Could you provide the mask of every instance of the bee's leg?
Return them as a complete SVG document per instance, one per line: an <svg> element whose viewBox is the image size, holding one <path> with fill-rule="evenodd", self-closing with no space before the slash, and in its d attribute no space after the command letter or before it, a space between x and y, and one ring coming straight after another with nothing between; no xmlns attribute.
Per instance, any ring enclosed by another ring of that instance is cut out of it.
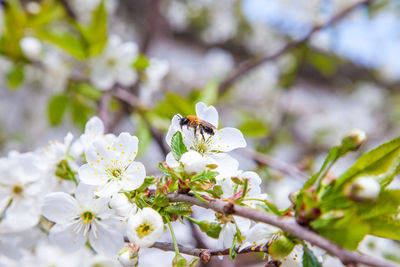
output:
<svg viewBox="0 0 400 267"><path fill-rule="evenodd" d="M197 126L193 128L194 130L194 138L198 137L197 136Z"/></svg>
<svg viewBox="0 0 400 267"><path fill-rule="evenodd" d="M200 132L204 141L205 141L204 133L204 129L203 126L199 125L201 126L198 128L200 128Z"/></svg>

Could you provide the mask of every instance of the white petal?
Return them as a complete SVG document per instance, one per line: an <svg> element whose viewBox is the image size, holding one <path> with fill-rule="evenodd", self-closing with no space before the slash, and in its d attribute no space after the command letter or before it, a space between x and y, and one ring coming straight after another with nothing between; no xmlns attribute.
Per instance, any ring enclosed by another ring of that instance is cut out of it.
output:
<svg viewBox="0 0 400 267"><path fill-rule="evenodd" d="M80 167L78 171L80 181L81 181L86 184L91 185L99 185L103 184L107 181L108 177L105 171L98 166L97 164L91 163L87 163Z"/></svg>
<svg viewBox="0 0 400 267"><path fill-rule="evenodd" d="M209 164L205 158L199 153L195 151L191 150L182 155L180 160L183 164L186 172L191 173L200 173L204 171L206 167L207 164Z"/></svg>
<svg viewBox="0 0 400 267"><path fill-rule="evenodd" d="M98 116L94 116L86 123L85 128L85 134L88 134L96 136L97 135L103 135L104 133L104 127L103 123Z"/></svg>
<svg viewBox="0 0 400 267"><path fill-rule="evenodd" d="M139 162L134 162L129 165L129 166L127 170L127 174L122 178L123 185L123 189L129 191L134 190L140 187L143 183L146 175L145 168L143 164Z"/></svg>
<svg viewBox="0 0 400 267"><path fill-rule="evenodd" d="M175 160L174 156L173 156L172 152L169 152L166 157L166 162L169 167L174 168L179 166L179 162Z"/></svg>
<svg viewBox="0 0 400 267"><path fill-rule="evenodd" d="M228 152L238 148L241 148L246 147L246 142L242 133L238 129L229 127L227 127L216 131L216 133L213 137L212 149L215 150L224 152Z"/></svg>
<svg viewBox="0 0 400 267"><path fill-rule="evenodd" d="M94 249L98 253L106 255L106 256L115 257L120 249L123 247L124 243L122 233L108 225L99 221L94 221L92 225L89 236L89 240L90 244Z"/></svg>
<svg viewBox="0 0 400 267"><path fill-rule="evenodd" d="M112 159L114 159L115 154L112 149L111 145L107 142L107 139L97 139L97 140L93 142L92 146L89 147L85 152L85 156L88 163L99 163L105 166L110 163Z"/></svg>
<svg viewBox="0 0 400 267"><path fill-rule="evenodd" d="M196 104L196 113L199 118L199 119L203 120L212 124L217 128L218 128L218 122L219 118L217 110L212 105L208 107L202 102L200 102Z"/></svg>
<svg viewBox="0 0 400 267"><path fill-rule="evenodd" d="M172 118L171 123L166 136L166 142L170 147L171 145L171 141L173 136L176 132L181 130L179 123L180 119L182 116L178 114L179 115L176 115Z"/></svg>
<svg viewBox="0 0 400 267"><path fill-rule="evenodd" d="M123 186L123 185L121 181L111 181L103 185L102 185L96 188L94 192L94 194L100 197L107 197L113 195L113 194L118 192Z"/></svg>
<svg viewBox="0 0 400 267"><path fill-rule="evenodd" d="M14 198L11 204L7 209L4 218L0 224L0 232L5 233L10 233L23 231L31 228L35 226L39 222L40 216L40 207L41 203L36 199L28 198L22 199Z"/></svg>
<svg viewBox="0 0 400 267"><path fill-rule="evenodd" d="M90 81L99 89L104 91L109 89L113 86L115 82L112 72L104 68L100 69L102 70L93 69L91 74L90 77ZM97 63L92 63L95 64Z"/></svg>
<svg viewBox="0 0 400 267"><path fill-rule="evenodd" d="M124 66L117 69L116 78L119 83L124 86L129 86L133 85L136 81L138 76L136 70L132 68L134 67L128 66Z"/></svg>
<svg viewBox="0 0 400 267"><path fill-rule="evenodd" d="M78 208L77 203L75 199L69 195L63 192L57 192L46 195L42 209L42 214L49 220L58 223L64 224L73 219L78 212Z"/></svg>
<svg viewBox="0 0 400 267"><path fill-rule="evenodd" d="M217 180L221 180L224 178L229 178L236 174L237 171L239 166L239 162L235 159L228 155L228 154L219 153L211 156L213 160L215 160L218 167L214 170L220 174L216 177Z"/></svg>
<svg viewBox="0 0 400 267"><path fill-rule="evenodd" d="M79 184L76 189L75 194L75 198L80 205L90 203L93 201L94 195L93 193L96 187L96 186L84 184L85 183L79 183Z"/></svg>
<svg viewBox="0 0 400 267"><path fill-rule="evenodd" d="M139 139L135 136L131 136L129 133L123 132L118 137L113 143L113 145L112 145L117 157L116 159L121 161L121 165L126 165L133 161L135 158L137 154L138 149L138 145Z"/></svg>
<svg viewBox="0 0 400 267"><path fill-rule="evenodd" d="M79 223L84 224L80 222L73 222L75 223L63 224L56 224L50 229L49 236L49 240L68 252L76 251L84 245L87 239L87 237L83 235L82 231L75 232L74 229L77 229ZM84 225L81 226L84 227Z"/></svg>

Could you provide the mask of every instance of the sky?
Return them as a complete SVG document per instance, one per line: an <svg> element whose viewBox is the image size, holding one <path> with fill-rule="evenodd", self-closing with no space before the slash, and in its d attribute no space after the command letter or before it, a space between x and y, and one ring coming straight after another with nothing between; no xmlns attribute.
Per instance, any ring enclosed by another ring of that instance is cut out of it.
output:
<svg viewBox="0 0 400 267"><path fill-rule="evenodd" d="M334 52L339 55L350 59L357 63L383 71L391 78L396 79L400 79L400 30L400 1L396 0L391 0L389 6L372 17L369 16L367 8L362 7L352 13L353 14L335 26L321 32L314 38L313 43L323 49ZM316 21L325 21L333 15L332 0L324 0L318 1L318 8L310 8L306 1L316 2L316 0L297 0L292 1L284 0L243 0L243 9L248 19L266 23L296 38L303 36Z"/></svg>

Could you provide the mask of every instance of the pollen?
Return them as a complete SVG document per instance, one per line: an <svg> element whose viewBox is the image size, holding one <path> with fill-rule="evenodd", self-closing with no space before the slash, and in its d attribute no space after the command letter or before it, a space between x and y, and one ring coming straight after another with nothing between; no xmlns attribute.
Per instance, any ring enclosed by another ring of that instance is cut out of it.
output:
<svg viewBox="0 0 400 267"><path fill-rule="evenodd" d="M120 148L121 147L124 145L120 144Z"/></svg>
<svg viewBox="0 0 400 267"><path fill-rule="evenodd" d="M110 147L108 145L107 149L110 150Z"/></svg>
<svg viewBox="0 0 400 267"><path fill-rule="evenodd" d="M98 156L101 154L97 153Z"/></svg>
<svg viewBox="0 0 400 267"><path fill-rule="evenodd" d="M98 163L100 163L100 160L97 160Z"/></svg>
<svg viewBox="0 0 400 267"><path fill-rule="evenodd" d="M95 165L93 164L95 163L90 163L91 166Z"/></svg>
<svg viewBox="0 0 400 267"><path fill-rule="evenodd" d="M103 156L102 158L101 156L101 160L104 160Z"/></svg>
<svg viewBox="0 0 400 267"><path fill-rule="evenodd" d="M132 159L129 159L129 162L132 162Z"/></svg>
<svg viewBox="0 0 400 267"><path fill-rule="evenodd" d="M137 154L137 152L132 152L135 154Z"/></svg>
<svg viewBox="0 0 400 267"><path fill-rule="evenodd" d="M125 152L123 151L120 153L125 154Z"/></svg>

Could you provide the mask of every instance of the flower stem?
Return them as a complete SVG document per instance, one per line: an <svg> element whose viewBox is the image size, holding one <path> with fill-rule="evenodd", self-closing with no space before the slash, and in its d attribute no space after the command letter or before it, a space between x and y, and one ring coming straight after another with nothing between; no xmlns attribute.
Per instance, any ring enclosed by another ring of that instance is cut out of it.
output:
<svg viewBox="0 0 400 267"><path fill-rule="evenodd" d="M172 226L170 220L168 216L166 216L164 217L167 222L168 226L170 230L172 239L173 241L175 252L176 255L180 255L178 245L176 239Z"/></svg>

